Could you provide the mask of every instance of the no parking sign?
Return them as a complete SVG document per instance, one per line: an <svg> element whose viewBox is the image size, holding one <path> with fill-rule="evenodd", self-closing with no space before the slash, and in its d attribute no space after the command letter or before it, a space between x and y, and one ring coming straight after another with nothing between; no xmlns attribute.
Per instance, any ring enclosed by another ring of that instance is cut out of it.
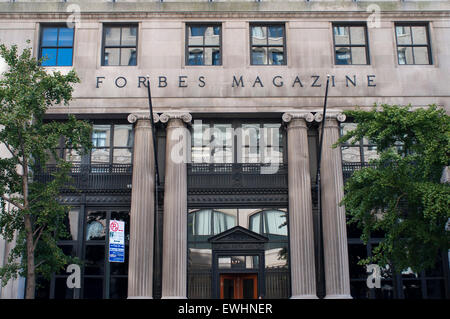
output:
<svg viewBox="0 0 450 319"><path fill-rule="evenodd" d="M124 262L125 256L125 221L111 220L109 227L109 262Z"/></svg>

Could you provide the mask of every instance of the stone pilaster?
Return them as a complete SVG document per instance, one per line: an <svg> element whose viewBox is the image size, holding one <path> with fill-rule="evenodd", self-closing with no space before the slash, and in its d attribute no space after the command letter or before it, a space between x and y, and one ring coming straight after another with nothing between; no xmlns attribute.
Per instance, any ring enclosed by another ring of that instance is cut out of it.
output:
<svg viewBox="0 0 450 319"><path fill-rule="evenodd" d="M165 183L163 230L162 293L162 298L167 299L182 299L187 297L187 183L187 170L186 161L188 152L187 147L188 137L187 130L183 122L190 122L192 118L189 113L163 113L160 118L162 123L167 123L166 140Z"/></svg>
<svg viewBox="0 0 450 319"><path fill-rule="evenodd" d="M339 147L333 149L332 146L339 138L339 126L338 121L345 121L345 114L329 112L326 117L325 122L321 165L322 209L323 242L324 256L324 262L326 289L326 299L343 299L352 298L350 294L350 284L346 226L346 218L345 207L339 205L344 195L344 190L341 152ZM322 115L320 112L315 114L316 121L322 121Z"/></svg>
<svg viewBox="0 0 450 319"><path fill-rule="evenodd" d="M285 113L283 116L283 121L288 122L287 135L288 147L288 175L289 197L289 222L290 256L291 280L292 294L291 298L296 299L317 299L316 288L313 215L312 210L311 183L308 146L307 129L307 125L306 121L311 122L315 119L311 113Z"/></svg>
<svg viewBox="0 0 450 319"><path fill-rule="evenodd" d="M154 202L155 174L154 157L152 141L152 129L149 115L130 114L128 118L129 122L136 123L134 133L133 171L132 182L131 208L130 225L129 260L128 283L128 298L146 298L151 299L153 296L153 264L154 230ZM154 118L155 122L158 122L158 117L155 113Z"/></svg>

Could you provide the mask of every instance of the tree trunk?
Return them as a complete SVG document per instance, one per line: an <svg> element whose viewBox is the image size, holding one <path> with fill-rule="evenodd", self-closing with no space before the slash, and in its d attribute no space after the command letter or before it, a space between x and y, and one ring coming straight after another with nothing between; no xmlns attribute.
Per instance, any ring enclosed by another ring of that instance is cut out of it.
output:
<svg viewBox="0 0 450 319"><path fill-rule="evenodd" d="M35 275L35 261L34 254L35 248L33 235L33 231L32 216L28 213L24 215L24 219L26 238L27 262L27 273L26 290L25 299L35 299L35 284L36 280ZM23 163L23 170L22 183L24 202L23 206L25 210L29 210L28 193L28 177L29 173L28 166L28 162L26 158L24 158Z"/></svg>
<svg viewBox="0 0 450 319"><path fill-rule="evenodd" d="M25 220L26 239L27 259L27 271L26 292L25 299L35 299L35 271L34 248L34 244L32 226L31 217L28 213L24 218Z"/></svg>

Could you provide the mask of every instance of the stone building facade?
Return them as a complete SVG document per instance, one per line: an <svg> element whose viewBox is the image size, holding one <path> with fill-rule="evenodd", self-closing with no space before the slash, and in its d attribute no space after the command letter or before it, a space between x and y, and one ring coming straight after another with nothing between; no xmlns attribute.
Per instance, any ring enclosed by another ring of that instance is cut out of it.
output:
<svg viewBox="0 0 450 319"><path fill-rule="evenodd" d="M342 115L342 111L356 107L370 108L376 103L421 106L436 104L448 110L450 103L448 84L450 80L450 4L446 1L185 1L8 1L0 0L0 43L31 46L36 57L48 57L43 63L49 71L67 72L74 68L82 81L74 90L74 99L69 106L53 106L48 114L48 120L63 121L69 113L92 122L94 148L89 155L81 157L73 150L61 150L61 155L74 162L73 176L81 193L63 190L64 202L72 207L66 222L72 237L60 243L65 251L83 260L81 289L69 289L66 285L67 273L55 274L51 281L42 281L37 296L41 298L290 298L445 298L449 296L448 257L445 253L433 272L417 274L383 269L382 288L369 289L366 284L367 273L356 261L367 256L379 240L376 233L368 245L363 245L356 230L346 224L345 207L339 206L345 180L352 171L376 157L376 151L369 141L334 149L330 148L341 132L352 127L351 120ZM108 225L111 220L125 221L125 263L108 262ZM321 169L322 214L317 211L316 173L319 135L327 78L329 84ZM147 77L150 82L155 130L149 115ZM0 297L11 297L3 287Z"/></svg>

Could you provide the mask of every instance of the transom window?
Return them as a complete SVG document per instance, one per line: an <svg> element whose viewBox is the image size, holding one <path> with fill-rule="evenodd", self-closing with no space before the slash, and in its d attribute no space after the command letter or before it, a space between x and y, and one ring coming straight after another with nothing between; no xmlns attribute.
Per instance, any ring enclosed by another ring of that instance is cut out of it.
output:
<svg viewBox="0 0 450 319"><path fill-rule="evenodd" d="M221 24L188 24L186 27L186 65L222 65L221 50Z"/></svg>
<svg viewBox="0 0 450 319"><path fill-rule="evenodd" d="M251 57L251 65L286 65L286 53L285 47L286 43L285 38L285 28L284 24L255 24L250 26Z"/></svg>
<svg viewBox="0 0 450 319"><path fill-rule="evenodd" d="M432 64L431 51L428 28L428 24L409 24L397 23L395 27L397 46L397 50L398 64L404 65L407 64L414 64L423 65Z"/></svg>
<svg viewBox="0 0 450 319"><path fill-rule="evenodd" d="M137 65L137 25L105 25L103 29L103 43L102 66L133 66Z"/></svg>
<svg viewBox="0 0 450 319"><path fill-rule="evenodd" d="M41 29L40 45L39 54L39 58L44 58L42 62L42 66L72 66L73 55L73 51L74 29L60 26L43 26Z"/></svg>
<svg viewBox="0 0 450 319"><path fill-rule="evenodd" d="M340 65L362 65L369 64L369 60L367 34L367 27L363 24L333 24L333 32L335 55L335 64Z"/></svg>

